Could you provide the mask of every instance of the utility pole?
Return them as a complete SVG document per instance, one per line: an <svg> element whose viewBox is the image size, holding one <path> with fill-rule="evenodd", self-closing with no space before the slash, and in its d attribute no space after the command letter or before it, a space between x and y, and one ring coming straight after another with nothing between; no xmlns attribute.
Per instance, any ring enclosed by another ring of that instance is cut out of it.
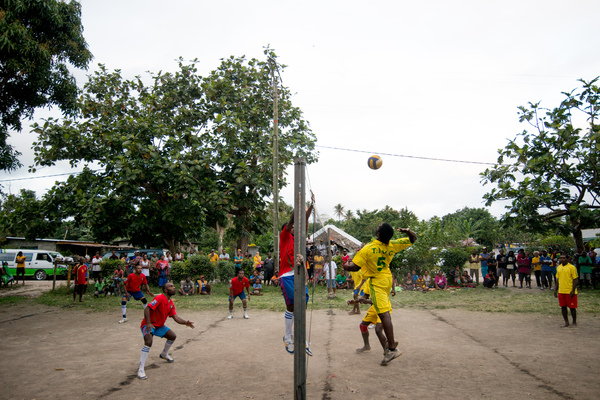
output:
<svg viewBox="0 0 600 400"><path fill-rule="evenodd" d="M278 101L277 78L275 73L277 68L276 62L272 59L270 59L271 67L271 72L273 84L273 154L273 205L273 254L273 258L275 261L275 267L277 271L279 268L279 229L278 206L279 201L278 190L278 120Z"/></svg>
<svg viewBox="0 0 600 400"><path fill-rule="evenodd" d="M306 345L306 235L307 228L306 226L305 179L305 161L302 159L296 159L295 164L294 200L294 300L294 400L306 400L306 355L304 350Z"/></svg>

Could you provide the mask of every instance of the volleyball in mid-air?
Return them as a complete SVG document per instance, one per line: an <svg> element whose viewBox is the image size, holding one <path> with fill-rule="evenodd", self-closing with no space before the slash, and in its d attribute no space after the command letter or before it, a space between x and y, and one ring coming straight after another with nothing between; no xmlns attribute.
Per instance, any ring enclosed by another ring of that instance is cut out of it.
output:
<svg viewBox="0 0 600 400"><path fill-rule="evenodd" d="M369 157L368 161L368 165L371 169L375 170L379 169L382 165L382 160L379 156L375 155L373 155Z"/></svg>

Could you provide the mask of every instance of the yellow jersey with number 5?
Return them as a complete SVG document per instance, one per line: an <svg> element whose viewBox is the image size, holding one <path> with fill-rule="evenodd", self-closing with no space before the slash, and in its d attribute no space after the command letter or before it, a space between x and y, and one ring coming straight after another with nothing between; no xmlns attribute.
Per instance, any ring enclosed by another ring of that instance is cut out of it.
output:
<svg viewBox="0 0 600 400"><path fill-rule="evenodd" d="M396 253L409 247L412 245L409 238L400 238L402 239L391 240L387 245L376 239L363 247L354 257L352 261L357 265L361 267L363 278L368 278L379 277L385 275L391 275L389 267L391 261Z"/></svg>

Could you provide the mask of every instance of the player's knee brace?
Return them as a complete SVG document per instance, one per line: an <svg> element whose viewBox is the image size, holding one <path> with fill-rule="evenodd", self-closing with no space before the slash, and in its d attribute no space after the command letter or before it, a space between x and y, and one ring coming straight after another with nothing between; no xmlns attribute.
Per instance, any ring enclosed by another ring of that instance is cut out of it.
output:
<svg viewBox="0 0 600 400"><path fill-rule="evenodd" d="M143 305L147 304L147 299L146 298L142 298L141 302L143 303L141 304L145 304Z"/></svg>
<svg viewBox="0 0 600 400"><path fill-rule="evenodd" d="M123 299L121 305L125 306L125 305L128 303L124 300Z"/></svg>
<svg viewBox="0 0 600 400"><path fill-rule="evenodd" d="M368 326L361 323L359 326L361 333L367 333L368 331Z"/></svg>

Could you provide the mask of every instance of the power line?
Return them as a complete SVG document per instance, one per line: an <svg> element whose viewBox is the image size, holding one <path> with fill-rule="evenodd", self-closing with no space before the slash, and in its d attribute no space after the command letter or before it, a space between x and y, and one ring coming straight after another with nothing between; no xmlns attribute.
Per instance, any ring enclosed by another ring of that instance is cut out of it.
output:
<svg viewBox="0 0 600 400"><path fill-rule="evenodd" d="M54 177L60 176L71 175L77 175L83 172L81 171L77 171L79 172L72 172L57 174L41 176L28 177L16 178L0 180L0 183L5 182L21 181L26 180L38 179ZM98 170L93 170L93 172L103 171L101 170L103 169L96 169Z"/></svg>
<svg viewBox="0 0 600 400"><path fill-rule="evenodd" d="M357 152L362 153L383 155L397 157L409 158L425 160L434 161L438 161L459 163L463 163L485 165L496 165L495 163L491 163L474 161L456 160L446 159L427 157L406 155L386 153L362 150L349 149L327 146L316 145L315 147L325 148L330 149L353 152Z"/></svg>

